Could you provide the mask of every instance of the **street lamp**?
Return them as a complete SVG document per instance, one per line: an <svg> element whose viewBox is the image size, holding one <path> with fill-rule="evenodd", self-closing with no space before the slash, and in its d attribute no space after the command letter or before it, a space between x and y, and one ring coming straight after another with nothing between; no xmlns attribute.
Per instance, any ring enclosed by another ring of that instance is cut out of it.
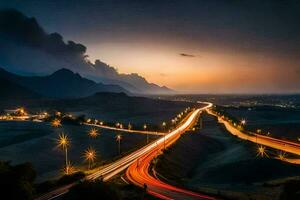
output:
<svg viewBox="0 0 300 200"><path fill-rule="evenodd" d="M53 127L57 127L61 126L61 120L60 120L56 118L51 122L51 124Z"/></svg>
<svg viewBox="0 0 300 200"><path fill-rule="evenodd" d="M118 146L119 154L119 156L121 152L120 148L122 148L120 146L122 138L122 135L118 134L116 137L116 141L118 142Z"/></svg>
<svg viewBox="0 0 300 200"><path fill-rule="evenodd" d="M266 148L263 146L259 146L257 150L257 156L259 156L264 157L264 156L268 157L268 156L266 152Z"/></svg>
<svg viewBox="0 0 300 200"><path fill-rule="evenodd" d="M283 161L284 161L286 157L286 153L284 152L280 152L278 156L279 159Z"/></svg>
<svg viewBox="0 0 300 200"><path fill-rule="evenodd" d="M74 168L70 162L68 162L66 166L65 165L64 170L65 174L67 174L67 175L72 173L74 170Z"/></svg>
<svg viewBox="0 0 300 200"><path fill-rule="evenodd" d="M241 123L243 126L246 125L246 121L247 120L243 119L242 118Z"/></svg>
<svg viewBox="0 0 300 200"><path fill-rule="evenodd" d="M146 131L147 127L147 125L145 123L143 127L144 131ZM146 133L147 137L147 144L149 140L149 137L148 132Z"/></svg>
<svg viewBox="0 0 300 200"><path fill-rule="evenodd" d="M66 174L70 173L69 172L68 161L68 147L70 143L70 142L67 135L63 133L59 135L59 138L57 142L58 143L58 147L61 147L64 151L65 149L65 164Z"/></svg>
<svg viewBox="0 0 300 200"><path fill-rule="evenodd" d="M90 130L89 133L88 133L91 138L96 138L99 134L97 129L94 128Z"/></svg>
<svg viewBox="0 0 300 200"><path fill-rule="evenodd" d="M91 147L89 147L84 153L85 160L87 160L89 164L89 170L91 167L91 163L93 163L96 158L96 151Z"/></svg>
<svg viewBox="0 0 300 200"><path fill-rule="evenodd" d="M165 149L165 134L166 136L165 132L166 122L163 122L162 125L164 132L164 151Z"/></svg>

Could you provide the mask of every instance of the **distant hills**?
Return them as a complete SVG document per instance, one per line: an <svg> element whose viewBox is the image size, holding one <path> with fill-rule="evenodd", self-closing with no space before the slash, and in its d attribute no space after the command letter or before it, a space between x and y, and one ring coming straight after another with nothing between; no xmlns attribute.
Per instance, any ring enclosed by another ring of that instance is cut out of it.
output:
<svg viewBox="0 0 300 200"><path fill-rule="evenodd" d="M59 87L55 83L55 79L62 73L67 76L67 70L61 71L49 77L40 78L36 77L29 80L24 78L19 82L33 90L40 93L57 97L63 93L62 91L66 92L64 97L75 96L82 96L97 91L112 91L110 92L120 91L129 92L137 94L165 94L174 93L174 91L166 87L159 86L153 83L149 83L145 78L136 73L128 74L119 73L115 68L97 59L94 63L89 61L85 46L81 44L71 41L65 42L62 36L57 33L47 33L39 24L35 18L28 17L16 10L0 10L0 67L12 72L25 75L42 75L49 74L62 68L66 68L82 75L82 77L69 73L77 89L79 94L70 87L70 83L61 84ZM30 86L32 81L42 81L41 85ZM43 91L42 87L46 85L50 92ZM84 82L84 87L76 84ZM91 80L84 80L83 76ZM50 83L54 84L50 87Z"/></svg>
<svg viewBox="0 0 300 200"><path fill-rule="evenodd" d="M66 69L61 69L57 71L50 75L44 76L22 76L11 73L5 70L0 68L0 79L2 82L6 82L10 85L11 89L9 94L12 95L12 94L16 95L24 94L24 97L38 95L45 97L52 98L76 98L89 96L95 93L100 92L110 92L121 93L119 92L129 93L128 91L116 85L106 85L101 83L97 83L88 79L81 77L78 73L74 73L70 70ZM1 87L1 91L5 89L6 84L4 83Z"/></svg>
<svg viewBox="0 0 300 200"><path fill-rule="evenodd" d="M40 95L24 87L10 81L0 78L0 101L7 101L20 100L24 100L37 99L41 97Z"/></svg>

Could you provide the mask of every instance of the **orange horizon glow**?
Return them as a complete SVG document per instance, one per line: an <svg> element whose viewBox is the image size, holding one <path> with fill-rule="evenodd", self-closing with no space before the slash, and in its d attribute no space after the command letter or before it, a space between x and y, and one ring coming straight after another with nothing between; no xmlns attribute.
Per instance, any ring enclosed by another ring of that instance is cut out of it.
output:
<svg viewBox="0 0 300 200"><path fill-rule="evenodd" d="M180 47L169 44L163 45L164 44L141 43L132 44L130 43L103 43L100 49L97 45L88 47L91 61L100 57L105 62L112 66L116 67L120 73L130 74L131 73L137 73L146 78L149 82L156 83L162 86L167 86L180 92L189 93L197 92L220 93L238 93L249 92L258 93L267 91L271 93L276 92L281 90L287 92L295 92L299 91L296 85L291 83L300 82L298 79L297 68L298 63L291 62L288 57L260 54L261 53L243 52L240 53L223 50L213 50L207 51L191 47L191 51L187 51L187 47ZM195 56L193 57L186 57L179 54L184 52ZM289 77L289 79L284 79L281 77Z"/></svg>

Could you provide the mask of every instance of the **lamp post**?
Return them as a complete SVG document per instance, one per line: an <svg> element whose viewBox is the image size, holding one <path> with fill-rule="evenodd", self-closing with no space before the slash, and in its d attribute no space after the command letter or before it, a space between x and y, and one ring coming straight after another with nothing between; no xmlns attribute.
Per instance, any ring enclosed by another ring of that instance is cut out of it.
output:
<svg viewBox="0 0 300 200"><path fill-rule="evenodd" d="M68 136L63 133L60 136L59 134L58 145L58 146L62 148L64 151L65 149L65 164L66 174L70 173L69 172L68 163L68 151L69 141Z"/></svg>
<svg viewBox="0 0 300 200"><path fill-rule="evenodd" d="M118 142L118 146L119 156L121 152L120 147L121 149L120 144L120 143L122 139L122 136L120 134L116 136L116 141Z"/></svg>
<svg viewBox="0 0 300 200"><path fill-rule="evenodd" d="M88 162L88 167L90 170L91 166L91 162L92 164L96 158L96 151L91 147L89 147L84 153L85 160L89 161Z"/></svg>
<svg viewBox="0 0 300 200"><path fill-rule="evenodd" d="M143 127L144 131L146 131L147 127L147 125L145 123ZM146 133L147 137L147 144L149 141L149 137L148 132Z"/></svg>
<svg viewBox="0 0 300 200"><path fill-rule="evenodd" d="M165 134L166 136L165 132L166 122L163 122L162 125L164 132L164 151L165 149Z"/></svg>

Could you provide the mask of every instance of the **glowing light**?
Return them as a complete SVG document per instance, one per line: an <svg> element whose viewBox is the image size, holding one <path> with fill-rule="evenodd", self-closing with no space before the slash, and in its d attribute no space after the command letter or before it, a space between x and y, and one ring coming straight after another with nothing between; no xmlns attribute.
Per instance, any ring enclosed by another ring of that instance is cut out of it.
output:
<svg viewBox="0 0 300 200"><path fill-rule="evenodd" d="M24 116L28 114L26 113L24 108L23 107L19 107L21 108L16 109L16 113L19 115Z"/></svg>
<svg viewBox="0 0 300 200"><path fill-rule="evenodd" d="M67 135L63 133L59 135L59 138L57 142L59 147L63 147L61 148L65 149L69 146L69 142L70 143Z"/></svg>
<svg viewBox="0 0 300 200"><path fill-rule="evenodd" d="M90 137L95 138L99 135L98 130L94 128L90 130L88 134L89 134Z"/></svg>
<svg viewBox="0 0 300 200"><path fill-rule="evenodd" d="M116 136L116 141L118 142L118 146L119 156L121 153L121 146L122 134L121 136L120 134Z"/></svg>
<svg viewBox="0 0 300 200"><path fill-rule="evenodd" d="M132 128L132 126L129 122L128 126L128 130L131 130Z"/></svg>
<svg viewBox="0 0 300 200"><path fill-rule="evenodd" d="M61 126L61 120L60 120L56 118L51 122L51 124L53 127L57 127Z"/></svg>
<svg viewBox="0 0 300 200"><path fill-rule="evenodd" d="M145 124L144 123L143 129L146 130L147 129L147 125Z"/></svg>
<svg viewBox="0 0 300 200"><path fill-rule="evenodd" d="M91 166L91 162L92 163L95 161L96 157L96 151L91 147L89 147L84 153L85 160L89 162L89 170Z"/></svg>
<svg viewBox="0 0 300 200"><path fill-rule="evenodd" d="M262 131L261 129L257 129L256 131L258 134L263 132Z"/></svg>
<svg viewBox="0 0 300 200"><path fill-rule="evenodd" d="M266 148L263 146L259 146L257 150L257 156L264 157L266 156L267 158L268 156L266 152Z"/></svg>
<svg viewBox="0 0 300 200"><path fill-rule="evenodd" d="M68 137L63 133L59 135L59 139L57 140L58 146L59 147L61 147L64 151L65 149L65 173L68 174L69 174L70 170L71 170L70 166L71 166L69 162L68 161L68 147L70 143Z"/></svg>
<svg viewBox="0 0 300 200"><path fill-rule="evenodd" d="M279 159L283 161L286 159L286 153L284 152L280 152L278 156L278 160Z"/></svg>
<svg viewBox="0 0 300 200"><path fill-rule="evenodd" d="M122 135L118 134L120 135L118 135L114 138L116 138L116 141L120 141L122 139Z"/></svg>
<svg viewBox="0 0 300 200"><path fill-rule="evenodd" d="M241 124L244 125L246 124L246 120L244 118L242 121L241 119Z"/></svg>
<svg viewBox="0 0 300 200"><path fill-rule="evenodd" d="M63 168L63 170L66 175L70 174L74 172L74 168L70 162L66 163L68 164Z"/></svg>

